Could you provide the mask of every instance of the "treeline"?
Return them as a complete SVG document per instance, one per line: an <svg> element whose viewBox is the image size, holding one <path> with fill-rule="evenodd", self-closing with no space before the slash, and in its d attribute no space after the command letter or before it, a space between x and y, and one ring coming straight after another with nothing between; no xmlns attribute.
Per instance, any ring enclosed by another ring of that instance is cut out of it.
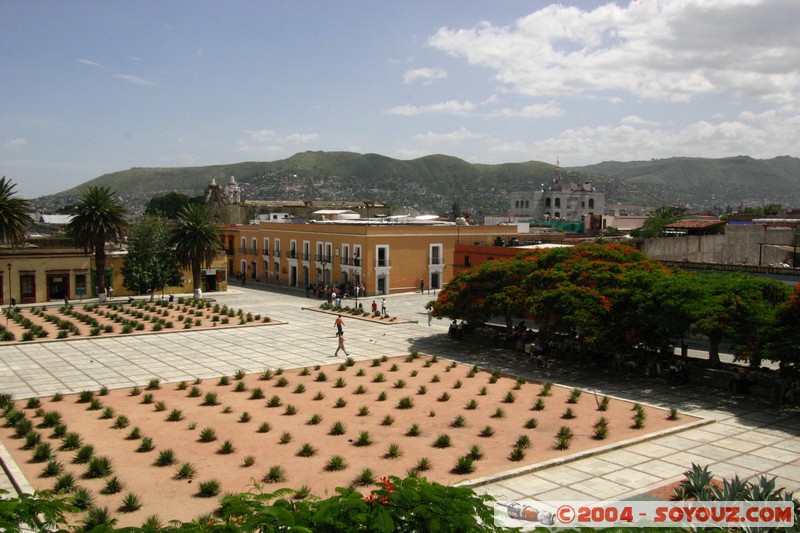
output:
<svg viewBox="0 0 800 533"><path fill-rule="evenodd" d="M748 359L756 368L763 359L796 365L800 356L800 284L793 290L779 282L746 274L689 273L670 269L628 246L616 244L587 244L568 248L523 252L513 260L490 260L456 276L440 293L433 305L434 316L467 321L472 324L482 324L497 316L504 317L510 332L513 317L530 317L539 324L540 335L554 344L576 341L596 359L611 358L616 354L640 350L669 354L688 334L703 335L709 340L709 360L719 365L719 346L724 341L729 341L736 355Z"/></svg>

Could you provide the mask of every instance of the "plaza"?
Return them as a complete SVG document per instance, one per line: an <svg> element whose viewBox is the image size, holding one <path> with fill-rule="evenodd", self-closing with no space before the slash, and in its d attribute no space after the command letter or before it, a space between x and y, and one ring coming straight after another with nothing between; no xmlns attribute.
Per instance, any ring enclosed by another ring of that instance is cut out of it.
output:
<svg viewBox="0 0 800 533"><path fill-rule="evenodd" d="M358 360L406 354L412 350L535 380L545 380L606 395L664 407L707 419L708 423L692 429L586 455L579 459L538 466L518 475L503 475L476 483L475 490L501 499L586 500L634 498L679 480L692 463L708 466L715 476L754 479L760 476L775 477L777 486L800 492L800 419L795 408L778 408L758 399L685 385L672 387L660 382L556 365L543 370L513 352L447 336L448 321L436 320L428 327L424 304L435 296L418 292L387 296L388 313L411 322L388 324L344 317L350 355ZM307 310L320 302L295 291L265 291L250 285L211 295L218 303L271 317L280 323L254 327L191 331L39 343L22 343L0 347L0 392L12 392L17 399L99 389L102 385L112 389L142 384L153 378L168 382L225 375L243 369L251 374L267 368L288 368L330 363L336 344L333 315ZM6 470L0 473L0 488L11 491L31 488L5 451L0 447ZM362 300L366 308L372 298Z"/></svg>

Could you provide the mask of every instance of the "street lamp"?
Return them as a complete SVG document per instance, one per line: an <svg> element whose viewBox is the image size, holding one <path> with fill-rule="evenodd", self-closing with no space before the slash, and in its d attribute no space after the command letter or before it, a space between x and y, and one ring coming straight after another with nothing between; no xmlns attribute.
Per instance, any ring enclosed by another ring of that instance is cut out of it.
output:
<svg viewBox="0 0 800 533"><path fill-rule="evenodd" d="M9 313L10 315L12 296L12 289L11 270L12 266L10 262L7 264L8 274L8 283L9 289L8 293L9 303Z"/></svg>

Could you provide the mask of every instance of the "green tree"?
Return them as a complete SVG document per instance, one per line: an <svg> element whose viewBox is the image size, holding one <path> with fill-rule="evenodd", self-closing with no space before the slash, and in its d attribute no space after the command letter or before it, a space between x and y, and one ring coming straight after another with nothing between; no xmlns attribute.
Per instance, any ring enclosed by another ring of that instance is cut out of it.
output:
<svg viewBox="0 0 800 533"><path fill-rule="evenodd" d="M109 187L93 187L84 190L71 213L73 218L66 227L66 233L75 240L77 244L88 252L93 252L95 257L95 267L97 272L96 285L95 289L101 300L104 300L106 255L105 248L107 242L119 240L124 234L128 226L126 218L128 211Z"/></svg>
<svg viewBox="0 0 800 533"><path fill-rule="evenodd" d="M196 298L201 296L201 269L204 264L209 265L223 246L219 236L219 227L213 223L209 212L204 205L189 204L181 210L170 232L169 243L174 249L179 264L184 268L190 268L192 275L193 291Z"/></svg>
<svg viewBox="0 0 800 533"><path fill-rule="evenodd" d="M144 214L161 214L170 220L174 220L184 207L192 203L201 203L197 197L193 198L177 192L171 192L164 195L151 198L147 204ZM202 196L198 198L202 201Z"/></svg>
<svg viewBox="0 0 800 533"><path fill-rule="evenodd" d="M25 526L24 531L50 531L67 524L66 513L77 512L78 509L67 504L68 497L63 495L56 495L50 491L37 491L33 494L23 493L14 497L9 497L7 491L0 489L0 531L9 532L18 532L24 529L19 526Z"/></svg>
<svg viewBox="0 0 800 533"><path fill-rule="evenodd" d="M641 228L631 231L631 236L638 239L654 238L663 236L665 226L678 221L688 212L686 208L664 205L655 210L654 215L646 220Z"/></svg>
<svg viewBox="0 0 800 533"><path fill-rule="evenodd" d="M180 284L182 278L173 250L169 245L169 221L161 214L147 215L138 223L132 225L129 231L127 245L127 253L122 268L123 282L124 286L133 291L140 294L150 293L152 299L155 292L162 291L166 287Z"/></svg>
<svg viewBox="0 0 800 533"><path fill-rule="evenodd" d="M486 261L475 267L459 274L441 290L432 308L434 316L466 320L472 324L484 323L496 315L502 316L510 334L513 327L512 318L526 315L527 299L523 284L524 280L536 266L534 262L522 259Z"/></svg>
<svg viewBox="0 0 800 533"><path fill-rule="evenodd" d="M27 212L30 204L27 200L16 197L15 189L17 185L8 180L4 177L0 178L0 241L12 244L19 244L24 240L27 227L32 221Z"/></svg>
<svg viewBox="0 0 800 533"><path fill-rule="evenodd" d="M774 319L765 332L765 346L763 357L770 360L779 362L786 366L798 367L800 363L800 283L794 289L789 299L777 307Z"/></svg>

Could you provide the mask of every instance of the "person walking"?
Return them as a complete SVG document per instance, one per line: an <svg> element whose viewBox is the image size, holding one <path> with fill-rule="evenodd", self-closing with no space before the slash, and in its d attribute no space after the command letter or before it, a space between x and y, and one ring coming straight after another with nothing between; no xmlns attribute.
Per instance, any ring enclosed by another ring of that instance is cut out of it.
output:
<svg viewBox="0 0 800 533"><path fill-rule="evenodd" d="M386 302L385 298L383 298L381 304L381 313L383 316L387 316L387 311Z"/></svg>
<svg viewBox="0 0 800 533"><path fill-rule="evenodd" d="M375 314L377 312L378 308L377 304L375 300L372 301L371 308L373 314Z"/></svg>
<svg viewBox="0 0 800 533"><path fill-rule="evenodd" d="M344 351L345 355L349 355L349 354L346 349L345 344L345 340L343 334L339 334L341 335L338 335L338 346L334 354L334 357L338 357L339 352L340 350Z"/></svg>
<svg viewBox="0 0 800 533"><path fill-rule="evenodd" d="M341 315L338 315L336 320L335 322L335 326L337 330L337 335L342 337L343 333L343 321L341 317Z"/></svg>
<svg viewBox="0 0 800 533"><path fill-rule="evenodd" d="M428 326L431 326L432 322L432 308L428 308L427 311L427 318Z"/></svg>

